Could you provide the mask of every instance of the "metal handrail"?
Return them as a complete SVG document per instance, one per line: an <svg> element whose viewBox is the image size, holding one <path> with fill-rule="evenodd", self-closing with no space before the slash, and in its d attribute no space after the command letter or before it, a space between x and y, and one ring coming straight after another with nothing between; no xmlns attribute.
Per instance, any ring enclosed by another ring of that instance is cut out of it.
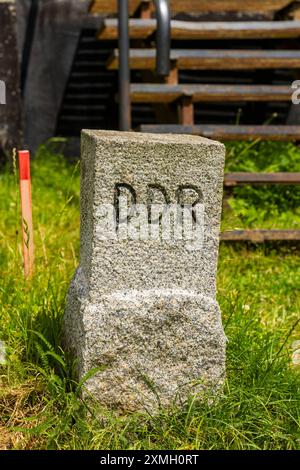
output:
<svg viewBox="0 0 300 470"><path fill-rule="evenodd" d="M156 41L156 70L158 75L163 76L167 76L170 72L170 59L171 37L171 15L170 11L169 0L154 0L154 2L156 9L157 26Z"/></svg>
<svg viewBox="0 0 300 470"><path fill-rule="evenodd" d="M118 12L119 18L118 24L119 32L118 36L119 38L119 129L122 131L127 131L131 129L130 91L130 76L129 53L130 40L129 39L129 15L128 0L118 0Z"/></svg>
<svg viewBox="0 0 300 470"><path fill-rule="evenodd" d="M118 5L119 51L119 129L123 131L128 131L131 127L130 94L130 75L129 52L130 45L129 32L129 13L128 0L118 0ZM169 74L170 70L171 25L171 18L169 0L154 0L156 11L157 24L156 43L156 70L158 75L165 76Z"/></svg>

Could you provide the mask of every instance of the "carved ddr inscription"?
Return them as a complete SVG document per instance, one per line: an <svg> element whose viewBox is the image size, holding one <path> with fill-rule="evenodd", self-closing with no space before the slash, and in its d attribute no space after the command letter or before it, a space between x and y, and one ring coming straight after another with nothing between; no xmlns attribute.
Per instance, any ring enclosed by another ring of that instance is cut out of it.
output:
<svg viewBox="0 0 300 470"><path fill-rule="evenodd" d="M170 197L168 190L162 186L157 184L149 184L147 187L147 199L145 208L147 211L149 224L156 224L161 221L163 216L171 205L173 204L173 211L175 208L175 204L177 204L176 211L179 218L182 214L182 209L187 208L190 210L194 222L197 222L196 212L195 209L198 204L203 204L203 195L202 190L193 185L185 185L179 186L175 193L174 198ZM116 219L116 231L120 223L129 222L133 217L138 215L139 211L136 209L143 206L143 202L138 200L136 190L130 185L126 183L119 183L115 185L114 198L114 204ZM120 205L122 204L126 205L127 209L127 216L126 221L124 218L120 219ZM153 208L156 208L156 212L160 214L153 214ZM175 199L176 203L173 202Z"/></svg>

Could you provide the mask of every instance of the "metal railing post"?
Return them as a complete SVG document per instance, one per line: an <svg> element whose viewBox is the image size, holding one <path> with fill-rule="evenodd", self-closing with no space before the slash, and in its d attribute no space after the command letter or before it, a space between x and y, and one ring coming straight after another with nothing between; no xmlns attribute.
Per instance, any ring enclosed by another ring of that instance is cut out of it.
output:
<svg viewBox="0 0 300 470"><path fill-rule="evenodd" d="M128 0L118 0L119 42L119 129L122 131L129 131L131 127L130 91L130 77L129 54L129 48L130 44L129 37L129 15Z"/></svg>
<svg viewBox="0 0 300 470"><path fill-rule="evenodd" d="M161 76L167 76L170 72L170 60L171 38L171 16L170 9L169 0L154 0L155 5L156 9L157 27L156 40L156 66L157 74Z"/></svg>
<svg viewBox="0 0 300 470"><path fill-rule="evenodd" d="M130 91L130 75L129 52L130 45L129 30L129 13L128 0L118 0L119 56L119 129L123 131L127 131L131 129L131 114ZM163 76L169 75L170 71L171 26L171 18L169 0L154 0L156 11L157 24L156 43L156 70L158 75Z"/></svg>

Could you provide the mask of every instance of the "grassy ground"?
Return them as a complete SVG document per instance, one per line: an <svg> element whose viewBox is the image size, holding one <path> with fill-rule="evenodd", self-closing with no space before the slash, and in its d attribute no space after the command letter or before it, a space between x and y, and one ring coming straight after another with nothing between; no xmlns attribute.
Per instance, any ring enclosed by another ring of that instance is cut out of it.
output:
<svg viewBox="0 0 300 470"><path fill-rule="evenodd" d="M1 238L0 261L0 338L7 346L7 364L0 367L0 449L280 449L300 449L300 370L292 366L292 343L300 338L300 300L299 296L300 274L299 251L292 248L260 247L256 248L221 246L218 281L218 295L228 340L227 381L222 398L211 408L192 401L181 409L162 410L160 414L153 417L143 414L133 414L117 417L93 403L84 403L79 396L80 387L71 380L71 371L67 365L59 342L66 292L73 272L78 263L79 233L79 165L69 165L48 146L40 149L32 166L36 254L36 273L30 285L23 280L19 222L19 199L17 179L13 172L6 171L0 175L0 234ZM236 188L224 211L223 229L231 229L247 227L266 228L300 228L300 188ZM300 150L290 144L250 143L228 145L227 170L232 171L300 171Z"/></svg>

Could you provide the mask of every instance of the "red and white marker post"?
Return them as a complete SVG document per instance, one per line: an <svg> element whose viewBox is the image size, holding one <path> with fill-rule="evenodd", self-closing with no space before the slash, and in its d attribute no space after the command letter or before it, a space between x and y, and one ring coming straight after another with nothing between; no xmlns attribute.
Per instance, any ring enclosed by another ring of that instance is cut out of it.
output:
<svg viewBox="0 0 300 470"><path fill-rule="evenodd" d="M21 204L22 224L23 247L24 265L24 273L26 278L30 278L32 276L34 267L34 251L33 228L32 209L31 188L30 165L30 155L29 151L18 151L19 161L20 187Z"/></svg>

